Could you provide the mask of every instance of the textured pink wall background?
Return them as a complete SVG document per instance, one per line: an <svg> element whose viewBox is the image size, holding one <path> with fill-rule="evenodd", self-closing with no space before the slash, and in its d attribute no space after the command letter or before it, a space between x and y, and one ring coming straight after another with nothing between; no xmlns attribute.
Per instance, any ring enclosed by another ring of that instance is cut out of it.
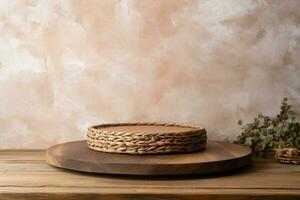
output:
<svg viewBox="0 0 300 200"><path fill-rule="evenodd" d="M237 120L241 118L247 121L260 111L271 115L275 113L283 96L289 96L296 110L300 110L300 1L296 0L283 1L217 0L162 0L158 1L150 0L69 0L60 1L48 0L34 1L0 0L0 148L44 148L55 143L84 138L88 125L109 122L145 121L188 122L205 126L208 130L210 139L231 140L235 138L239 131Z"/></svg>

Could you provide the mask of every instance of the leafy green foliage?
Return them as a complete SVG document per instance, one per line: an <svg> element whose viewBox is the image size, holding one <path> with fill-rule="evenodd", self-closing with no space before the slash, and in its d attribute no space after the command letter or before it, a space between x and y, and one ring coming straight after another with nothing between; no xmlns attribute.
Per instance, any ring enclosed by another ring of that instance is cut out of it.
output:
<svg viewBox="0 0 300 200"><path fill-rule="evenodd" d="M242 144L249 144L251 147L254 155L260 157L266 157L270 151L276 148L286 148L284 147L300 148L300 124L296 120L295 113L291 109L291 105L288 104L288 98L285 97L281 104L281 109L279 114L274 118L269 117L259 113L258 116L254 118L254 122L244 125L242 120L239 120L238 123L241 127L242 131L241 135L238 136L235 143Z"/></svg>

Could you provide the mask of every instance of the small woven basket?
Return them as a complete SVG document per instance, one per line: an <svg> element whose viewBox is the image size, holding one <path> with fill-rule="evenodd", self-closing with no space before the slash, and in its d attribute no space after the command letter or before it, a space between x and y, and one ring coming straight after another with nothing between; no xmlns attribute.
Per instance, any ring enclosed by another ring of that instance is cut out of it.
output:
<svg viewBox="0 0 300 200"><path fill-rule="evenodd" d="M115 153L140 154L153 154L176 153L180 153L191 152L205 149L207 137L205 129L198 126L178 124L148 123L121 123L117 124L106 124L93 126L88 129L87 140L88 146L89 148L97 151Z"/></svg>
<svg viewBox="0 0 300 200"><path fill-rule="evenodd" d="M294 148L284 148L280 149L275 149L275 157L279 162L289 164L300 164L300 149Z"/></svg>

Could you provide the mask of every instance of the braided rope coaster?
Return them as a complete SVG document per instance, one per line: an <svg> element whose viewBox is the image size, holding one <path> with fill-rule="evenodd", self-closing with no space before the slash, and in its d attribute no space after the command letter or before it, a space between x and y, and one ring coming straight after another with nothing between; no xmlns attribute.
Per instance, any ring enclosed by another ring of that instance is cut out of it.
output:
<svg viewBox="0 0 300 200"><path fill-rule="evenodd" d="M152 154L175 153L191 152L205 149L207 137L205 128L197 126L181 124L150 123L119 123L117 124L106 124L93 126L88 128L87 141L89 148L97 151L115 153L140 154Z"/></svg>
<svg viewBox="0 0 300 200"><path fill-rule="evenodd" d="M276 149L275 152L275 157L279 162L289 164L300 164L300 149L294 148L284 148L282 149Z"/></svg>

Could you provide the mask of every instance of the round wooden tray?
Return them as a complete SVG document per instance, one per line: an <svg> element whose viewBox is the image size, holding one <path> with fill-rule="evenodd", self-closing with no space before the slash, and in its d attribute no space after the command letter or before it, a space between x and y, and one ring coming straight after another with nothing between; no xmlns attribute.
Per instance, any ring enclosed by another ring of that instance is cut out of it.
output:
<svg viewBox="0 0 300 200"><path fill-rule="evenodd" d="M202 174L226 171L236 169L250 164L251 160L251 152L250 148L235 144L209 141L206 150L192 153L175 154L147 155L136 155L99 152L89 149L85 140L60 144L50 147L46 153L46 159L49 164L57 167L79 171L97 173L119 174L138 175L172 175L195 174Z"/></svg>

